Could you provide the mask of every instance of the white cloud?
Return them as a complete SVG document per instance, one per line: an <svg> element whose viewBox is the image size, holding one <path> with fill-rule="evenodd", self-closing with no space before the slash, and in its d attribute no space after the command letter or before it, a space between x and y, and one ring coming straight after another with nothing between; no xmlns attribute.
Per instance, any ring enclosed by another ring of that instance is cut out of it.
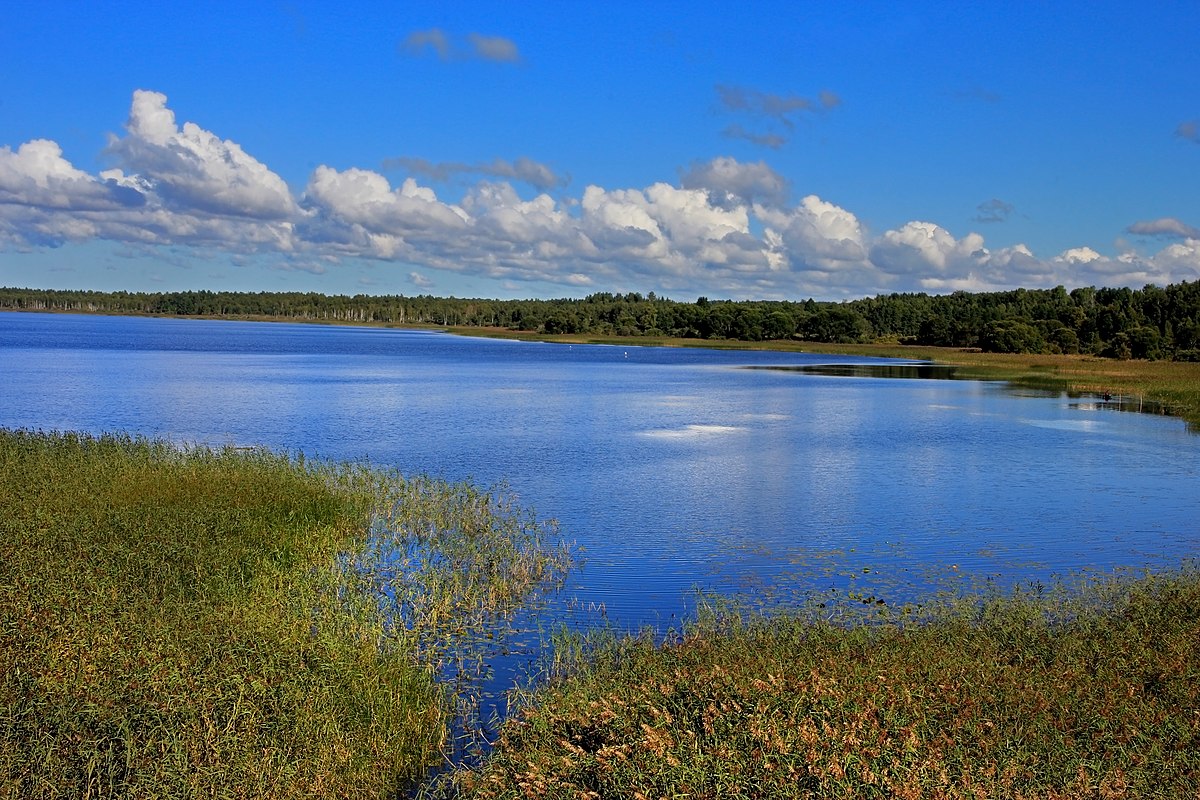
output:
<svg viewBox="0 0 1200 800"><path fill-rule="evenodd" d="M135 91L124 138L112 137L107 152L117 157L122 167L139 175L167 206L179 211L253 218L263 220L285 220L295 215L296 207L286 183L263 164L247 154L235 142L224 140L188 121L179 130L172 111L166 107L166 97L162 93L140 90ZM114 180L121 184L124 175L115 171Z"/></svg>
<svg viewBox="0 0 1200 800"><path fill-rule="evenodd" d="M1154 282L1173 282L1183 280L1195 280L1200 278L1200 236L1169 245L1151 258L1152 272L1159 277Z"/></svg>
<svg viewBox="0 0 1200 800"><path fill-rule="evenodd" d="M1073 248L1051 258L1039 258L1022 244L990 249L978 232L958 237L935 223L916 220L875 235L849 210L811 193L789 205L786 180L767 164L721 157L691 165L677 185L660 182L641 188L586 186L579 197L523 196L509 180L548 185L554 175L532 159L484 163L469 170L488 175L452 203L412 176L393 186L385 176L368 169L316 167L298 199L280 177L237 145L188 122L180 126L161 93L136 91L125 135L113 138L107 150L117 165L94 176L72 165L55 142L42 139L0 149L0 246L21 249L100 239L136 245L141 252L167 253L166 246L208 253L274 254L283 269L335 272L340 261L364 258L391 265L418 287L428 286L436 269L496 279L508 287L534 282L572 289L633 290L690 295L765 298L852 298L893 291L985 290L1024 287L1167 283L1200 278L1200 241L1196 229L1172 217L1135 223L1128 232L1177 239L1153 254L1126 246L1113 258L1089 247ZM801 104L784 96L776 103L781 109ZM453 173L460 165L429 165ZM1003 210L996 200L980 210Z"/></svg>
<svg viewBox="0 0 1200 800"><path fill-rule="evenodd" d="M982 252L983 240L978 234L971 233L962 240L958 240L947 230L931 222L913 221L906 224L899 229L886 231L871 251L871 261L891 274L931 274L940 276L952 271L957 272L968 271L967 262L972 262L971 267L976 266L986 253Z"/></svg>
<svg viewBox="0 0 1200 800"><path fill-rule="evenodd" d="M1054 259L1056 262L1068 264L1085 264L1101 260L1103 257L1096 251L1089 247L1079 247L1066 250Z"/></svg>
<svg viewBox="0 0 1200 800"><path fill-rule="evenodd" d="M123 186L114 180L98 179L76 168L65 159L58 144L48 140L34 140L20 145L15 152L8 147L0 148L0 203L30 206L45 209L72 210L98 210L137 207L145 204L145 197L134 188Z"/></svg>
<svg viewBox="0 0 1200 800"><path fill-rule="evenodd" d="M791 209L773 209L762 206L755 206L756 216L773 231L778 234L778 251L795 265L828 270L854 265L865 267L867 252L865 231L855 215L814 195L808 195L802 199L799 205Z"/></svg>
<svg viewBox="0 0 1200 800"><path fill-rule="evenodd" d="M740 162L731 157L719 157L707 162L694 164L681 178L681 186L686 189L707 189L715 202L726 206L740 203L749 205L755 202L761 202L771 205L782 205L786 199L788 191L788 182L763 161L752 163Z"/></svg>
<svg viewBox="0 0 1200 800"><path fill-rule="evenodd" d="M887 231L874 242L870 254L871 262L888 276L887 280L899 291L917 290L938 293L954 291L990 291L1016 287L1037 288L1072 282L1063 278L1063 271L1054 263L1039 259L1023 244L993 250L988 248L981 234L971 232L959 239L940 226L927 222L910 222L898 229Z"/></svg>
<svg viewBox="0 0 1200 800"><path fill-rule="evenodd" d="M463 199L463 211L469 214L477 227L484 227L500 241L519 243L554 242L570 237L575 224L568 214L557 206L556 202L548 195L542 194L529 201L523 201L511 185L504 183L485 183L477 184Z"/></svg>
<svg viewBox="0 0 1200 800"><path fill-rule="evenodd" d="M424 231L461 230L468 222L468 215L459 208L440 202L432 190L418 185L412 178L406 179L398 189L392 190L385 177L373 171L353 168L340 172L322 164L312 173L304 195L323 215L348 224L360 226L371 233L398 236L412 235Z"/></svg>

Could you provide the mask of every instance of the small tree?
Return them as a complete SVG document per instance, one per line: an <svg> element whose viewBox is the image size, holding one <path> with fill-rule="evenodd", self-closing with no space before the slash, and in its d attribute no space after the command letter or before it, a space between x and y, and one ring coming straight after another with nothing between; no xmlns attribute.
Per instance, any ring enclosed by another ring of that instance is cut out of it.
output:
<svg viewBox="0 0 1200 800"><path fill-rule="evenodd" d="M1046 349L1046 344L1040 332L1033 326L1027 323L1013 320L1000 320L986 324L979 344L984 351L1000 353L1040 353Z"/></svg>
<svg viewBox="0 0 1200 800"><path fill-rule="evenodd" d="M1128 332L1130 350L1132 358L1147 359L1157 359L1162 357L1161 336L1157 329L1149 326L1139 326Z"/></svg>

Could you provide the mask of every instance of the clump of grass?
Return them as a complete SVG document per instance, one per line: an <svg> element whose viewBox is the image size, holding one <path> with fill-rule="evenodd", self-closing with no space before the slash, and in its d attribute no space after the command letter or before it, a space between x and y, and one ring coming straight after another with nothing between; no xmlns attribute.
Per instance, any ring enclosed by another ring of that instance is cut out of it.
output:
<svg viewBox="0 0 1200 800"><path fill-rule="evenodd" d="M864 616L853 610L828 623L829 607L813 613L745 620L737 614L712 614L664 646L647 637L594 637L577 648L570 673L528 697L508 724L490 763L457 776L463 796L481 798L538 797L1124 798L1195 796L1200 777L1200 576L1194 568L1173 575L1026 592L923 609L918 624L899 612Z"/></svg>
<svg viewBox="0 0 1200 800"><path fill-rule="evenodd" d="M531 593L560 582L572 561L569 547L559 540L555 523L538 521L532 513L519 508L504 488L489 490L427 477L399 480L384 474L372 493L376 500L375 522L365 548L359 552L354 566L389 597L389 619L396 628L413 632L426 639L441 637L458 629L472 629L510 615L529 601Z"/></svg>
<svg viewBox="0 0 1200 800"><path fill-rule="evenodd" d="M317 464L266 452L185 448L143 439L0 431L0 797L388 797L442 758L453 708L412 625L398 625L393 599L401 591L411 606L446 606L445 600L425 598L440 574L456 570L479 530L527 534L533 523L515 521L515 511L467 490L358 468ZM359 558L385 536L402 548L408 534L430 541L420 586L394 582L391 596L380 592L379 563ZM514 602L551 568L529 546L523 563L502 602ZM415 627L427 632L464 623L452 606L444 617L424 611ZM495 609L497 601L480 597L486 578L453 595L461 602ZM501 572L516 557L509 551L492 557ZM408 527L380 522L387 513ZM444 580L475 581L456 574Z"/></svg>
<svg viewBox="0 0 1200 800"><path fill-rule="evenodd" d="M570 548L559 539L556 523L538 521L532 512L520 508L504 486L485 491L472 485L425 477L402 480L385 473L379 474L371 494L375 499L374 521L366 546L358 551L352 563L354 571L379 598L388 636L408 641L417 659L440 678L453 711L452 740L444 750L447 761L477 760L489 746L487 736L495 722L482 712L492 675L488 661L507 651L508 634L514 632L513 617L517 612L538 606L547 592L559 589L573 561Z"/></svg>

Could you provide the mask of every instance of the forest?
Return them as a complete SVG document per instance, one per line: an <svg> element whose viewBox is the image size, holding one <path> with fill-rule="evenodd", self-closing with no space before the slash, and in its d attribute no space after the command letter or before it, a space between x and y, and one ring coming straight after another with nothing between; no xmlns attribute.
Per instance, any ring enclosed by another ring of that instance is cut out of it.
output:
<svg viewBox="0 0 1200 800"><path fill-rule="evenodd" d="M595 293L582 299L498 300L392 295L331 295L295 292L112 292L0 288L0 309L272 319L282 320L496 328L550 334L645 336L754 341L789 340L835 343L884 341L1008 353L1081 353L1119 359L1200 361L1200 282L1184 282L1163 287L1047 289L940 295L897 293L844 302L711 300L701 296L694 302L679 302L648 293Z"/></svg>

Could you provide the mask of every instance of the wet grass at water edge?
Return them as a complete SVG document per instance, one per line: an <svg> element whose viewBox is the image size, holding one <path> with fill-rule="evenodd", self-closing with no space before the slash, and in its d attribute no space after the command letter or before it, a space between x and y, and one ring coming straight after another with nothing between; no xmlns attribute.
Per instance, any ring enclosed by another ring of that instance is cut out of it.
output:
<svg viewBox="0 0 1200 800"><path fill-rule="evenodd" d="M485 623L500 628L504 616L566 568L567 554L555 545L553 527L538 524L499 494L434 480L314 462L255 450L191 448L127 437L0 431L0 797L389 797L447 757L459 695L438 682L454 655L456 633ZM408 562L379 561L380 552L404 552Z"/></svg>
<svg viewBox="0 0 1200 800"><path fill-rule="evenodd" d="M1075 585L1033 586L1009 595L952 599L916 610L816 602L804 612L756 617L718 605L666 645L648 636L621 638L599 633L561 643L550 683L524 697L486 767L458 774L455 790L467 798L754 797L805 798L1194 798L1200 790L1200 572L1193 564L1172 575L1079 580Z"/></svg>

